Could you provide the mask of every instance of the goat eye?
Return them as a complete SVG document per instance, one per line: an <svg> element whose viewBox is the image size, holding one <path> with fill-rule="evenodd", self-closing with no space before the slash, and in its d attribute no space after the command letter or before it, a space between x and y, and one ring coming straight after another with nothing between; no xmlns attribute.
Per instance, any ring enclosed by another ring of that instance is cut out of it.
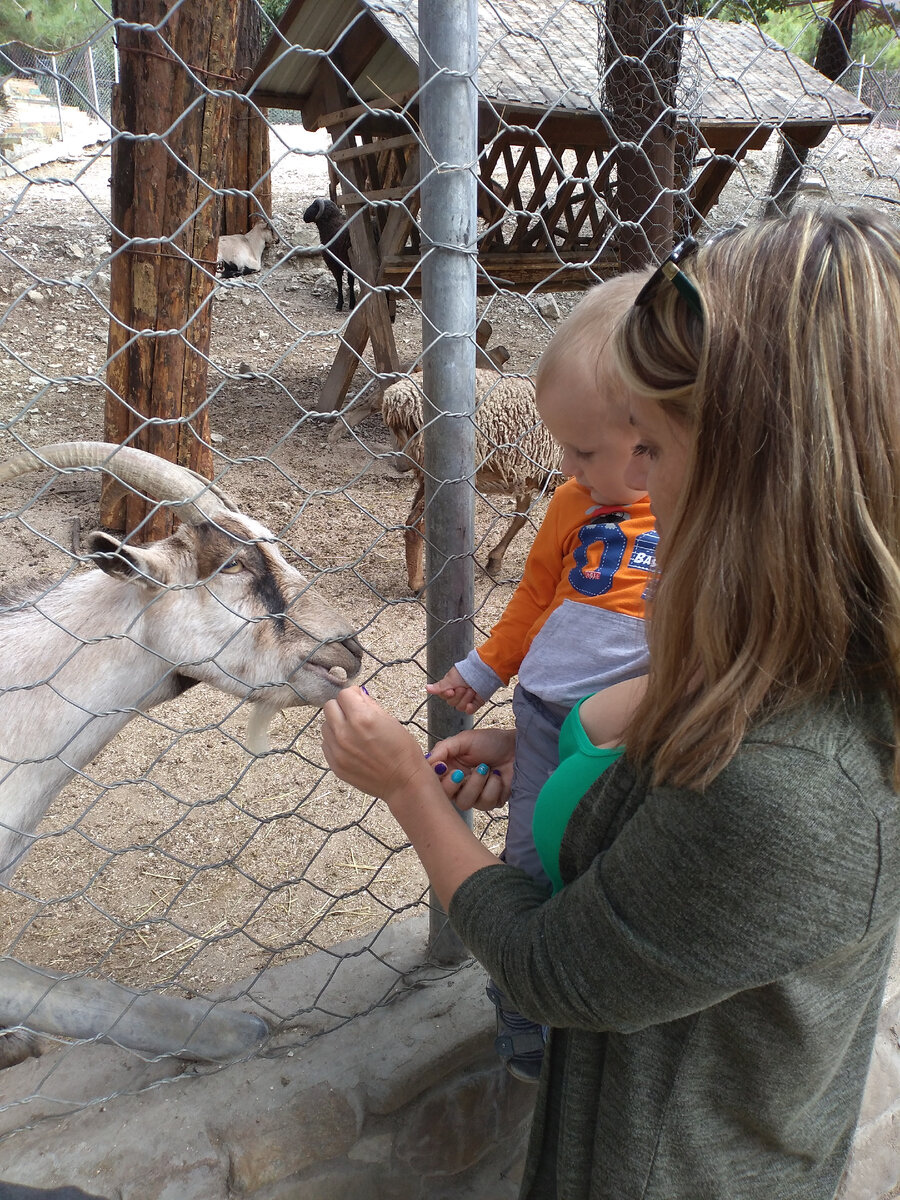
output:
<svg viewBox="0 0 900 1200"><path fill-rule="evenodd" d="M222 565L220 569L220 574L233 574L244 570L244 565L239 559L233 558Z"/></svg>

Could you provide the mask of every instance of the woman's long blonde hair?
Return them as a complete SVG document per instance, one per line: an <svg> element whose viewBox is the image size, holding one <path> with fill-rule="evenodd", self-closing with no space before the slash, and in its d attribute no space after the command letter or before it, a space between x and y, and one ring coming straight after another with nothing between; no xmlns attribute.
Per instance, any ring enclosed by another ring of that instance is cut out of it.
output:
<svg viewBox="0 0 900 1200"><path fill-rule="evenodd" d="M750 725L815 697L884 693L894 713L896 787L900 728L900 234L880 213L827 208L764 223L712 242L684 266L702 298L703 316L698 318L674 286L664 281L650 304L629 311L615 344L627 384L693 433L693 450L680 500L660 548L661 570L650 618L651 669L646 696L627 733L629 755L652 768L653 780L702 788L731 760Z"/></svg>

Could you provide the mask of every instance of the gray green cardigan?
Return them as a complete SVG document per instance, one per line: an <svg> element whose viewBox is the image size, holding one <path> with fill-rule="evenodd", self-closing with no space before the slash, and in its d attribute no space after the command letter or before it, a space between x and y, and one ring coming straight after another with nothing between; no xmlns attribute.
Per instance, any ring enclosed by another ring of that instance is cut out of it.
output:
<svg viewBox="0 0 900 1200"><path fill-rule="evenodd" d="M650 788L623 759L584 796L566 830L560 857L565 888L551 899L523 871L502 865L483 868L464 882L451 900L450 919L462 939L523 1014L552 1027L537 1102L521 1197L539 1200L831 1200L839 1183L859 1111L900 905L900 821L891 779L890 727L884 707L871 701L849 714L839 704L810 708L757 729L704 794L671 787Z"/></svg>

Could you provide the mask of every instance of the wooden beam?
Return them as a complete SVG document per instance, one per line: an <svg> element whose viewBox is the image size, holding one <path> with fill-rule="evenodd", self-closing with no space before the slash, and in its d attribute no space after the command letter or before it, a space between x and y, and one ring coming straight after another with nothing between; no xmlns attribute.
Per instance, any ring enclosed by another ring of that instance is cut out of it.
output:
<svg viewBox="0 0 900 1200"><path fill-rule="evenodd" d="M403 243L409 218L398 208L398 216L393 223L389 218L378 242L376 241L371 209L364 207L348 218L353 267L361 282L361 297L350 321L317 402L318 411L331 411L340 407L361 360L367 341L371 338L377 371L384 374L396 373L399 364L387 296L377 288L382 276L382 254L388 250L397 251ZM362 196L365 186L365 173L359 156L347 159L346 174ZM413 155L410 162L404 188L391 189L406 197L418 176L418 156ZM329 99L340 104L340 93L334 77L324 85L331 90ZM341 122L331 126L338 133L342 132Z"/></svg>
<svg viewBox="0 0 900 1200"><path fill-rule="evenodd" d="M320 119L320 125L325 128L331 128L338 125L347 125L361 117L376 114L383 116L391 116L392 110L403 108L413 93L408 92L393 96L381 97L377 103L347 106L331 112L324 113Z"/></svg>
<svg viewBox="0 0 900 1200"><path fill-rule="evenodd" d="M338 193L335 202L340 206L346 208L353 208L387 200L402 200L408 195L409 189L401 186L397 187L369 191L361 189L356 193L342 192Z"/></svg>
<svg viewBox="0 0 900 1200"><path fill-rule="evenodd" d="M330 151L329 157L337 163L384 152L392 149L410 147L418 145L418 140L414 135L410 134L380 140L375 142L368 142L361 146L338 149Z"/></svg>
<svg viewBox="0 0 900 1200"><path fill-rule="evenodd" d="M499 252L479 256L477 283L479 294L495 294L498 286L517 293L532 292L538 290L567 291L580 290L618 273L617 255L606 249L601 255L594 251L580 252L533 252L518 254ZM421 296L420 261L417 255L406 253L383 257L383 285L403 290L405 295Z"/></svg>
<svg viewBox="0 0 900 1200"><path fill-rule="evenodd" d="M269 90L255 89L249 97L259 108L273 108L297 111L302 111L304 104L304 98L291 94Z"/></svg>
<svg viewBox="0 0 900 1200"><path fill-rule="evenodd" d="M385 34L382 26L378 24L369 12L364 10L342 34L338 41L331 49L328 56L333 68L343 79L354 81L363 76L366 68L385 42Z"/></svg>

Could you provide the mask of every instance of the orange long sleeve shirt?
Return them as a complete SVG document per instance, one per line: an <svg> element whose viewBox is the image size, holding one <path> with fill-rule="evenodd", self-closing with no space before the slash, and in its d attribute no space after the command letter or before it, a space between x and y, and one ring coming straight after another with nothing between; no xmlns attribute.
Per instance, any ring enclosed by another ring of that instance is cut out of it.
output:
<svg viewBox="0 0 900 1200"><path fill-rule="evenodd" d="M617 508L599 509L587 490L571 479L556 489L529 553L521 581L488 639L456 667L464 678L485 700L518 673L520 684L541 699L570 707L586 694L647 671L647 652L644 631L644 593L655 569L656 534L648 498Z"/></svg>

